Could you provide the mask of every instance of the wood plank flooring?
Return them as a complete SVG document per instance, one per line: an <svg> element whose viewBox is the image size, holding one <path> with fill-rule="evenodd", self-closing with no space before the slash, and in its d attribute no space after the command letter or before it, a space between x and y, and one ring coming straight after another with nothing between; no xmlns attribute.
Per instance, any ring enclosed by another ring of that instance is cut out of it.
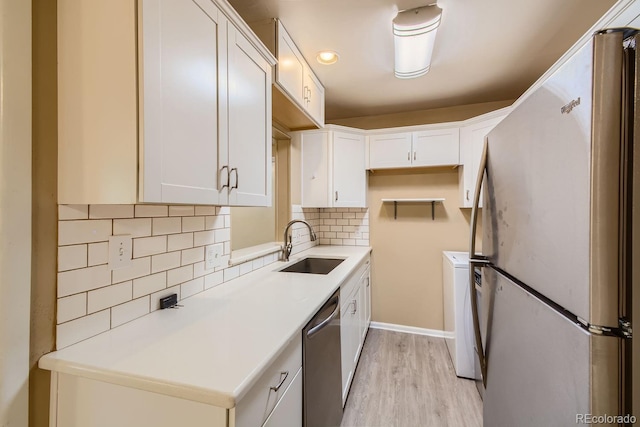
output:
<svg viewBox="0 0 640 427"><path fill-rule="evenodd" d="M465 427L482 426L482 402L473 381L456 377L450 357L443 339L376 329L370 329L366 340L347 402L341 427L438 427L442 426Z"/></svg>

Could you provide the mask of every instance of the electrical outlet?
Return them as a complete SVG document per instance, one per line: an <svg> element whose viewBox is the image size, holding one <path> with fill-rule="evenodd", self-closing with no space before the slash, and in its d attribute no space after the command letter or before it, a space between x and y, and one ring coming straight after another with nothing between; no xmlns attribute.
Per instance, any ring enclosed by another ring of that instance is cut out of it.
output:
<svg viewBox="0 0 640 427"><path fill-rule="evenodd" d="M132 235L117 235L115 236L110 236L108 245L109 257L109 269L113 270L125 268L131 266L132 254Z"/></svg>
<svg viewBox="0 0 640 427"><path fill-rule="evenodd" d="M216 244L207 246L205 252L205 270L209 270L218 267L222 266L222 262L223 252L224 248L222 243Z"/></svg>

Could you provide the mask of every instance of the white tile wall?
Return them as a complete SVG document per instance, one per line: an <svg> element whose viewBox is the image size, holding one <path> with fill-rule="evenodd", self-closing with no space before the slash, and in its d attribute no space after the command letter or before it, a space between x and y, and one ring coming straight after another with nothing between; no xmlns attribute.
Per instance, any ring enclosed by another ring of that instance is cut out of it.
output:
<svg viewBox="0 0 640 427"><path fill-rule="evenodd" d="M87 245L71 245L58 248L58 271L60 272L80 268L87 266Z"/></svg>
<svg viewBox="0 0 640 427"><path fill-rule="evenodd" d="M272 254L232 267L227 266L230 255L230 212L229 207L202 206L131 205L59 205L58 212L59 216L57 340L56 348L60 349L108 330L159 309L159 299L175 292L180 300L276 261L279 254ZM133 258L129 267L112 271L108 269L108 236L129 233L133 239ZM204 270L204 246L213 243L224 243L223 266L212 270ZM318 222L318 210L313 210Z"/></svg>
<svg viewBox="0 0 640 427"><path fill-rule="evenodd" d="M319 208L318 236L321 245L356 246L369 246L369 217L368 208Z"/></svg>
<svg viewBox="0 0 640 427"><path fill-rule="evenodd" d="M368 208L302 208L297 205L292 205L292 219L302 219L308 222L314 229L318 238L317 242L311 242L307 227L302 224L296 224L292 225L293 236L300 235L294 239L294 248L292 253L296 253L307 249L317 244L324 245L349 246L369 246L369 217Z"/></svg>

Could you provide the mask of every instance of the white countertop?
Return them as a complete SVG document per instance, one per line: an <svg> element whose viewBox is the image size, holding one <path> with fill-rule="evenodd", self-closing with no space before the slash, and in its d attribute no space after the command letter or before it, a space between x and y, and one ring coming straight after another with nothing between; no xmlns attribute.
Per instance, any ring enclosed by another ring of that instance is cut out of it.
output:
<svg viewBox="0 0 640 427"><path fill-rule="evenodd" d="M317 246L291 257L290 263L277 262L206 291L181 301L182 308L159 310L134 321L64 349L43 356L38 363L40 368L159 393L228 408L234 407L264 371L292 339L298 337L302 329L313 315L369 253L370 247ZM283 267L307 256L346 257L344 261L327 275L277 272Z"/></svg>

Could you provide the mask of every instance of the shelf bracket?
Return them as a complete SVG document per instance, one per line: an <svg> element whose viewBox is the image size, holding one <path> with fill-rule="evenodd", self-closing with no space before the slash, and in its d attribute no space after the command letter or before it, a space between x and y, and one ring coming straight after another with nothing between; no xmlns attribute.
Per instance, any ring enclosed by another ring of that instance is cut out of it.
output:
<svg viewBox="0 0 640 427"><path fill-rule="evenodd" d="M394 220L398 219L397 218L397 201L394 201Z"/></svg>
<svg viewBox="0 0 640 427"><path fill-rule="evenodd" d="M431 204L432 210L431 208L432 212L432 220L435 220L435 201L432 201Z"/></svg>

